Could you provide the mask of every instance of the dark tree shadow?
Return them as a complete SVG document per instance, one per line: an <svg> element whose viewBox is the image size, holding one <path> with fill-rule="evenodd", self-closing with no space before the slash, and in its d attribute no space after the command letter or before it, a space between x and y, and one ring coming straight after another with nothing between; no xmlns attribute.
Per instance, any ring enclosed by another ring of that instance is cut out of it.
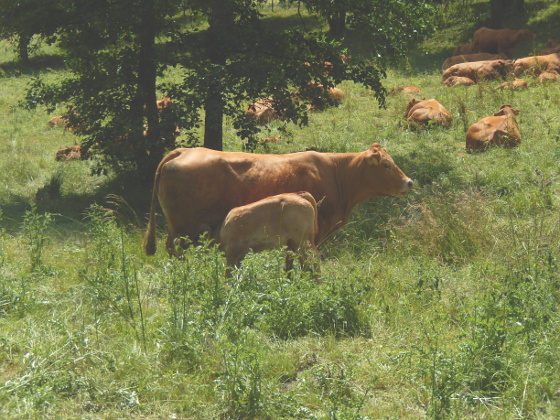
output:
<svg viewBox="0 0 560 420"><path fill-rule="evenodd" d="M12 61L0 63L0 75L11 77L17 76L22 74L27 75L35 75L49 69L56 70L61 70L65 68L64 60L62 56L58 55L54 55L40 54L41 55L32 56L26 63L19 61Z"/></svg>
<svg viewBox="0 0 560 420"><path fill-rule="evenodd" d="M85 228L84 224L91 206L97 205L114 212L118 221L141 230L146 227L148 214L150 209L152 186L138 181L138 177L133 174L122 174L109 178L100 184L94 193L71 194L61 194L61 185L55 174L42 188L37 191L34 201L39 214L49 213L53 215L51 227L59 232L76 233L83 232ZM31 209L31 203L26 197L18 196L12 196L9 202L2 203L1 210L0 228L10 234L18 234L22 229L25 213ZM158 226L164 226L164 222L158 221ZM94 174L89 179L94 182ZM88 182L88 178L84 178L82 182ZM161 212L158 206L157 212Z"/></svg>

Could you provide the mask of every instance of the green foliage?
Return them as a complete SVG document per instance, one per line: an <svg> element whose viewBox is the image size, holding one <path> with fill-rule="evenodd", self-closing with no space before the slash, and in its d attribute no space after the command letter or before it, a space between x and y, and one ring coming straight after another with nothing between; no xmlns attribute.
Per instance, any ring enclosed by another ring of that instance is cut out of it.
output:
<svg viewBox="0 0 560 420"><path fill-rule="evenodd" d="M93 246L91 258L94 269L84 269L80 274L83 280L89 284L94 303L95 313L99 314L114 311L128 323L134 331L137 339L146 346L145 323L143 309L143 303L137 270L130 260L125 247L125 235L124 228L118 228L113 215L101 207L93 206L90 210L88 215L90 219L89 228Z"/></svg>
<svg viewBox="0 0 560 420"><path fill-rule="evenodd" d="M52 217L51 213L39 214L36 205L33 203L30 210L25 213L24 218L24 223L23 227L25 232L26 242L30 257L30 261L31 271L35 271L44 268L43 255L48 237L46 234L47 229L51 221Z"/></svg>
<svg viewBox="0 0 560 420"><path fill-rule="evenodd" d="M10 39L16 46L15 50L18 52L20 61L27 62L29 57L29 45L34 35L39 35L51 41L55 33L63 23L66 17L66 11L64 2L48 0L27 0L14 2L7 0L2 0L0 3L0 37L4 39Z"/></svg>

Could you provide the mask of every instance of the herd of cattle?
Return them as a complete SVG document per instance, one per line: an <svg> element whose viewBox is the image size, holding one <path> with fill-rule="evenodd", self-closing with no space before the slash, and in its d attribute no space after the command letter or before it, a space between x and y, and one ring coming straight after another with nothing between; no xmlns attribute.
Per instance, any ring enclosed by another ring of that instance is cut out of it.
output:
<svg viewBox="0 0 560 420"><path fill-rule="evenodd" d="M286 267L291 269L294 253L298 253L303 267L318 270L316 247L347 223L354 207L367 199L391 195L404 196L412 189L413 181L407 177L377 142L361 153L320 153L314 150L280 155L216 151L203 148L181 148L171 151L160 163L155 174L148 225L144 240L144 249L148 256L156 252L156 208L158 201L166 220L168 235L166 245L169 255L180 255L187 236L194 245L204 233L216 241L224 252L229 267L237 266L250 250L257 252L273 248L287 248ZM448 86L473 85L482 80L505 79L496 89L518 89L528 87L528 82L518 78L527 73L538 78L540 83L557 80L560 72L560 42L553 38L548 39L547 49L535 56L511 60L507 58L521 42L533 40L536 35L525 29L518 30L481 28L474 33L473 42L456 48L453 56L443 63L442 83ZM466 133L466 149L483 150L492 145L512 147L522 142L515 116L520 111L505 103L491 116L485 117L469 127ZM404 117L413 129L433 124L449 128L453 120L449 111L435 99L419 99L412 97L407 104ZM282 117L271 97L252 103L245 112L259 123L265 124ZM319 89L333 101L341 101L345 94L338 88L327 89L313 83L308 89ZM421 95L421 90L413 86L401 86L392 89L391 94ZM62 161L80 153L79 145L57 153ZM48 123L66 125L62 116ZM166 98L158 107L170 106L170 98ZM310 104L310 108L320 108L322 104Z"/></svg>
<svg viewBox="0 0 560 420"><path fill-rule="evenodd" d="M442 66L442 83L447 86L471 86L483 80L503 80L505 81L494 89L520 89L529 87L528 81L519 78L526 74L536 78L540 84L558 80L560 71L560 42L554 38L548 38L547 48L534 56L511 60L507 58L521 42L535 40L535 34L525 29L516 30L479 28L473 35L473 42L456 47L453 56L445 60ZM515 117L519 111L504 103L492 116L484 117L467 129L465 146L467 150L483 150L493 145L511 147L519 145L521 141L518 124ZM452 116L446 108L435 99L430 100L410 98L404 116L412 127L421 127L431 124L447 127L452 124ZM415 95L422 93L415 86L401 86L392 89L391 94L403 93Z"/></svg>

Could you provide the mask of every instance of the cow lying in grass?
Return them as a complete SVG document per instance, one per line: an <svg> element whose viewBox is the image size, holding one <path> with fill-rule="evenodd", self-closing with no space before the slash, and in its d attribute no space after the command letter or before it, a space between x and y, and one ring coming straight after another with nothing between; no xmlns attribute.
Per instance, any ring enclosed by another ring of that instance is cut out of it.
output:
<svg viewBox="0 0 560 420"><path fill-rule="evenodd" d="M522 79L517 79L517 78L512 81L508 81L503 83L495 88L495 90L512 89L516 90L520 89L524 89L528 88L528 82Z"/></svg>
<svg viewBox="0 0 560 420"><path fill-rule="evenodd" d="M250 251L261 252L265 250L287 248L286 265L286 270L292 269L294 254L298 254L302 267L309 270L313 268L310 260L315 260L316 252L314 242L318 230L317 217L317 203L311 194L307 192L298 192L271 196L250 204L234 208L229 212L215 236L225 254L228 267L239 267L241 262Z"/></svg>
<svg viewBox="0 0 560 420"><path fill-rule="evenodd" d="M497 59L499 60L492 60L469 62L460 63L452 66L445 70L442 76L442 80L443 82L450 77L455 76L466 77L471 79L476 82L481 80L506 79L513 69L513 63L509 60Z"/></svg>
<svg viewBox="0 0 560 420"><path fill-rule="evenodd" d="M471 79L467 77L457 76L451 76L446 79L442 82L444 85L452 87L455 86L470 86L475 84L475 82Z"/></svg>
<svg viewBox="0 0 560 420"><path fill-rule="evenodd" d="M500 59L507 59L507 56L500 54L478 53L471 54L459 55L451 57L445 60L442 66L442 70L445 70L450 67L456 64L467 62L486 61Z"/></svg>
<svg viewBox="0 0 560 420"><path fill-rule="evenodd" d="M560 53L554 53L552 54L520 58L514 61L514 74L518 77L526 72L537 75L544 71L554 73L560 73Z"/></svg>
<svg viewBox="0 0 560 420"><path fill-rule="evenodd" d="M515 117L520 111L512 108L511 105L502 105L499 111L492 116L487 117L470 126L466 134L466 148L469 150L483 150L492 145L498 145L506 147L513 147L519 145L521 140L518 124Z"/></svg>
<svg viewBox="0 0 560 420"><path fill-rule="evenodd" d="M408 103L404 116L413 128L417 128L427 126L434 124L446 127L450 126L452 123L452 117L448 110L435 99L426 100L424 99L420 100L415 98L411 98Z"/></svg>

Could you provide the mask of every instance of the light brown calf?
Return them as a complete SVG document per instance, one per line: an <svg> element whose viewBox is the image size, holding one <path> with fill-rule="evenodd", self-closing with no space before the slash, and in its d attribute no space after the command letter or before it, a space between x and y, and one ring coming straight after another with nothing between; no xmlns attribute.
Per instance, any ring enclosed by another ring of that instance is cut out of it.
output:
<svg viewBox="0 0 560 420"><path fill-rule="evenodd" d="M258 124L267 124L274 120L281 119L281 114L275 107L275 101L271 98L265 98L257 101L249 106L245 114L255 119Z"/></svg>
<svg viewBox="0 0 560 420"><path fill-rule="evenodd" d="M303 268L311 269L309 257L313 259L315 252L314 241L318 230L317 217L317 203L311 194L307 192L298 192L277 195L265 198L250 204L234 208L229 212L216 235L219 243L225 254L228 267L238 267L243 259L250 251L261 252L265 250L287 248L286 269L290 270L293 266L293 253L298 253Z"/></svg>
<svg viewBox="0 0 560 420"><path fill-rule="evenodd" d="M512 81L505 82L495 88L495 90L512 89L516 90L519 89L524 89L528 88L528 82L522 79L516 79Z"/></svg>
<svg viewBox="0 0 560 420"><path fill-rule="evenodd" d="M470 150L483 150L492 145L498 145L506 147L513 147L519 145L521 140L518 124L515 117L520 110L514 109L509 105L502 105L499 111L488 117L482 119L468 128L466 135L466 148Z"/></svg>
<svg viewBox="0 0 560 420"><path fill-rule="evenodd" d="M466 86L474 85L475 83L473 80L467 77L455 76L451 76L443 81L442 83L447 86L451 86L449 87L461 85Z"/></svg>
<svg viewBox="0 0 560 420"><path fill-rule="evenodd" d="M541 83L554 82L559 80L559 77L557 73L553 72L543 72L538 75L538 79L539 83Z"/></svg>
<svg viewBox="0 0 560 420"><path fill-rule="evenodd" d="M393 87L388 94L393 95L401 94L408 95L421 94L421 90L415 86L409 85L405 85L407 86L401 86Z"/></svg>
<svg viewBox="0 0 560 420"><path fill-rule="evenodd" d="M74 145L76 146L66 147L67 148L60 147L55 156L55 160L63 162L77 160L87 159L91 157L90 152L84 153L80 145Z"/></svg>

